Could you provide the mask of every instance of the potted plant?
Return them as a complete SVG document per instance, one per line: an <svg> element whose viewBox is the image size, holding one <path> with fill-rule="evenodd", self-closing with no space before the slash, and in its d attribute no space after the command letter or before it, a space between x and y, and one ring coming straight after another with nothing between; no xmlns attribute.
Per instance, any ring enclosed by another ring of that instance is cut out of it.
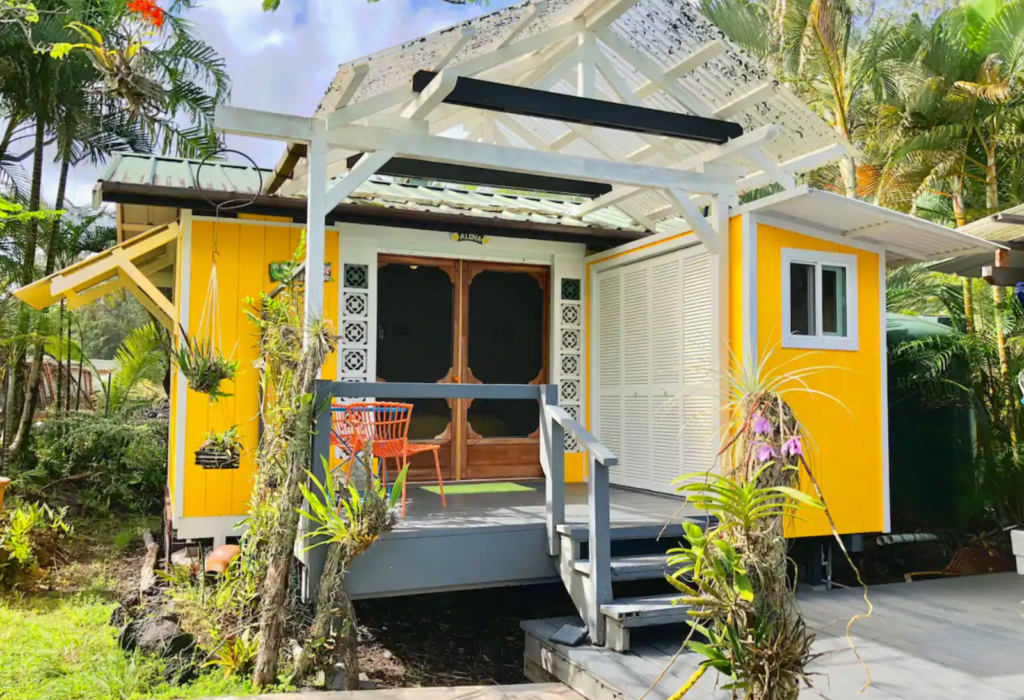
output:
<svg viewBox="0 0 1024 700"><path fill-rule="evenodd" d="M190 336L182 329L182 339L178 347L172 354L173 361L183 374L192 390L209 395L212 402L219 398L231 395L220 390L221 382L233 380L237 373L239 365L238 361L224 356L215 348L211 339L203 340Z"/></svg>
<svg viewBox="0 0 1024 700"><path fill-rule="evenodd" d="M213 431L208 432L205 437L205 441L195 453L196 464L206 469L238 469L240 464L240 457L242 446L238 438L238 431L237 426L233 426L227 430L220 433Z"/></svg>

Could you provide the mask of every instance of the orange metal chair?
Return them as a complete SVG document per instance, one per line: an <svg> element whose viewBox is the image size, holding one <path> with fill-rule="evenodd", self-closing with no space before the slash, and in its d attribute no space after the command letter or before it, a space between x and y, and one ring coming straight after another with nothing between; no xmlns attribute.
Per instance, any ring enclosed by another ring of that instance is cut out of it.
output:
<svg viewBox="0 0 1024 700"><path fill-rule="evenodd" d="M409 404L384 402L370 402L347 404L347 416L354 429L353 444L358 446L357 450L367 443L371 444L372 454L375 459L380 459L380 468L382 476L387 486L387 474L386 463L388 459L395 459L400 470L407 465L411 456L428 451L433 453L441 498L443 507L447 508L439 462L440 444L409 443L408 436L410 419L413 406ZM407 479L402 486L402 518L406 516L406 501Z"/></svg>

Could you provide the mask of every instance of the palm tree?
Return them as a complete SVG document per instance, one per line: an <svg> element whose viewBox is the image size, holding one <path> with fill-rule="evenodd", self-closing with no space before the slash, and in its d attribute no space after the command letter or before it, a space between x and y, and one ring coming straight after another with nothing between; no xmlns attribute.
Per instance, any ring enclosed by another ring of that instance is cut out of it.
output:
<svg viewBox="0 0 1024 700"><path fill-rule="evenodd" d="M155 40L138 47L133 65L137 78L159 88L158 109L124 110L117 93L109 91L95 62L88 60L84 52L74 52L59 61L35 50L39 44L58 45L74 38L66 26L71 20L95 27L111 46L125 40L124 26L132 20L126 0L44 0L38 4L42 15L31 37L21 32L6 32L0 39L0 107L9 124L0 146L0 165L8 158L7 150L18 131L31 124L34 143L20 158L33 157L27 209L39 210L44 148L48 141L57 141L61 171L57 196L58 206L62 206L70 167L81 160L100 161L112 151L128 149L147 151L158 141L164 152L193 157L211 152L219 143L211 125L216 105L226 99L230 86L223 60L210 47L196 38L191 25L173 13L192 4L190 0L175 0L166 16L167 24ZM5 435L18 428L9 448L15 454L25 442L36 402L42 353L37 346L29 372L28 393L20 400L22 362L17 362L10 377L13 390L8 393ZM29 284L35 277L39 226L30 221L22 242L20 285ZM58 250L59 226L46 241L43 274L53 272ZM27 309L23 310L18 325L18 337L27 337L30 322ZM184 117L188 126L178 124Z"/></svg>
<svg viewBox="0 0 1024 700"><path fill-rule="evenodd" d="M703 12L734 41L766 63L830 124L843 140L852 144L858 142L870 122L871 107L893 89L890 67L900 64L907 49L890 20L877 20L861 36L855 29L857 17L852 0L701 0ZM854 156L846 156L839 166L841 189L847 196L856 197L863 187L858 185L858 165Z"/></svg>

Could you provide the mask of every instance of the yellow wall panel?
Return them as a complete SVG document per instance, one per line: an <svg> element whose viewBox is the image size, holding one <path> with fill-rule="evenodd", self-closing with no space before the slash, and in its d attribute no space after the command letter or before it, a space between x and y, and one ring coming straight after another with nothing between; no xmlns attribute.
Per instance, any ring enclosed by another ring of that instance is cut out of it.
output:
<svg viewBox="0 0 1024 700"><path fill-rule="evenodd" d="M210 277L214 242L216 237L220 320L222 327L222 351L234 353L241 366L236 380L223 388L232 395L211 404L206 395L188 391L186 418L184 517L245 516L251 489L259 427L258 404L258 372L251 366L259 351L258 333L246 315L245 297L258 300L261 291L270 291L276 287L269 277L269 264L290 260L300 240L301 228L260 225L259 220L272 220L268 217L244 217L253 223L194 221L192 227L190 329L198 330ZM205 470L195 465L194 454L210 430L222 431L237 424L243 448L240 468L236 470ZM332 269L333 281L324 284L325 317L337 323L337 270ZM327 261L336 261L338 253L337 232L328 231ZM332 355L325 364L323 377L332 380L336 375L336 357Z"/></svg>
<svg viewBox="0 0 1024 700"><path fill-rule="evenodd" d="M793 373L813 367L821 370L805 379L814 392L802 390L797 381L789 382L785 395L807 435L805 446L811 468L822 489L832 515L841 533L879 532L884 526L882 403L885 399L881 384L882 365L879 255L766 225L757 226L757 333L760 358L768 357L766 372ZM857 351L782 349L782 247L849 254L857 256L858 321L859 343ZM801 512L809 523L791 522L786 532L791 536L827 535L831 532L823 513ZM806 477L801 476L801 488L810 494L813 488Z"/></svg>

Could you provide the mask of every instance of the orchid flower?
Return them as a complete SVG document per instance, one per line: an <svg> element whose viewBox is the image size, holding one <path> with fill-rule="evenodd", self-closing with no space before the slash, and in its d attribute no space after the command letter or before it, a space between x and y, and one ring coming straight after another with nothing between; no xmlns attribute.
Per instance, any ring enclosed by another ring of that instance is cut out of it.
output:
<svg viewBox="0 0 1024 700"><path fill-rule="evenodd" d="M758 462L763 463L778 455L775 450L770 444L764 443L756 443L755 448L755 456Z"/></svg>
<svg viewBox="0 0 1024 700"><path fill-rule="evenodd" d="M770 434L772 428L770 422L763 416L759 414L755 414L753 421L753 428L756 434L761 435Z"/></svg>
<svg viewBox="0 0 1024 700"><path fill-rule="evenodd" d="M803 455L802 441L799 435L795 435L786 440L782 447L782 454L787 457L795 457Z"/></svg>

